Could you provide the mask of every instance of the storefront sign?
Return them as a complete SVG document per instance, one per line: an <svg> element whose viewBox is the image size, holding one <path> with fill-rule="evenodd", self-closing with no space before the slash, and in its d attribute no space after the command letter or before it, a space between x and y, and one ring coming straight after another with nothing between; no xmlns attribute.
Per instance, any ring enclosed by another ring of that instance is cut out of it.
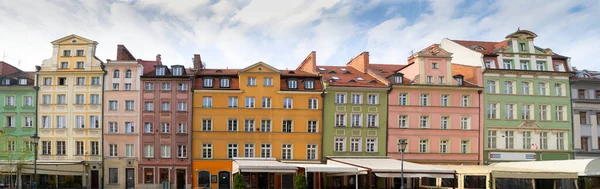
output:
<svg viewBox="0 0 600 189"><path fill-rule="evenodd" d="M537 155L534 153L528 153L510 152L490 152L489 154L489 158L490 160L507 161L533 161L537 160Z"/></svg>

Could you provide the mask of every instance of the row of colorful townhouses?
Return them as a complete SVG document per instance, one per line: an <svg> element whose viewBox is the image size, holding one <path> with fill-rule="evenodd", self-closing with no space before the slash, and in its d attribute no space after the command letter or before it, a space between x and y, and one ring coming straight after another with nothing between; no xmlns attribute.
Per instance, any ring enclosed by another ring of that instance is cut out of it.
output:
<svg viewBox="0 0 600 189"><path fill-rule="evenodd" d="M600 91L600 73L572 68L570 58L534 45L535 33L525 30L518 30L497 42L472 41L445 39L409 56L406 62L387 64L371 64L369 53L364 51L348 62L330 62L320 66L316 61L316 52L312 52L294 69L279 69L261 61L240 69L215 68L202 62L200 55L193 55L193 66L165 65L158 54L154 60L139 60L122 45L117 46L116 59L103 61L95 55L98 42L75 35L69 35L52 42L52 56L31 72L23 71L5 62L0 62L0 166L1 170L0 184L32 186L34 169L39 177L39 186L103 188L161 188L165 183L175 188L231 188L233 177L232 161L238 158L273 158L282 163L324 163L331 157L386 156L400 160L399 142L408 144L403 156L406 161L424 164L459 164L482 165L507 161L533 161L599 157ZM247 187L293 188L293 176L285 173L246 173L244 177ZM354 182L350 176L326 176L319 172L306 174L309 188L338 187ZM372 180L368 181L395 186L398 180ZM39 136L39 143L31 139L33 135Z"/></svg>

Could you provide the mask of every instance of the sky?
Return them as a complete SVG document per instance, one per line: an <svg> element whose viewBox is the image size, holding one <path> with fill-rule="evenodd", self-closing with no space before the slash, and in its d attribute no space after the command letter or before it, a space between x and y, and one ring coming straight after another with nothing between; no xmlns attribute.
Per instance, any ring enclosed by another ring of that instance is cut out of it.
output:
<svg viewBox="0 0 600 189"><path fill-rule="evenodd" d="M179 64L191 67L193 54L200 54L207 68L243 68L259 61L263 61L280 69L295 69L311 51L317 51L317 65L343 65L363 51L370 51L370 61L374 63L405 64L411 51L417 51L435 43L440 43L443 38L468 40L499 41L519 28L536 32L535 44L543 48L551 48L554 52L571 57L571 65L579 69L600 70L594 51L600 50L600 1L596 0L391 0L288 0L233 0L229 1L209 0L51 0L0 0L0 59L10 63L24 70L31 71L44 60L51 57L52 49L51 41L74 34L99 42L96 55L102 60L115 59L117 44L124 44L136 58L152 60L160 53L164 64L170 65Z"/></svg>

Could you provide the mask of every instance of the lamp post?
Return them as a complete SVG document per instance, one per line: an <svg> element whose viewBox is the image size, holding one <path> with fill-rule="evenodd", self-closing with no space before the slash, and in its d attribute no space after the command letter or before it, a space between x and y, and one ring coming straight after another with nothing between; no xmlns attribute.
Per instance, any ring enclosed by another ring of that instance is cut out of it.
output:
<svg viewBox="0 0 600 189"><path fill-rule="evenodd" d="M401 176L400 189L404 189L404 185L403 184L404 178L403 163L404 159L403 157L403 153L405 150L407 145L406 141L403 140L398 142L398 150L400 151L401 155Z"/></svg>
<svg viewBox="0 0 600 189"><path fill-rule="evenodd" d="M38 145L40 137L39 137L37 134L37 133L30 137L32 140L34 147L34 172L33 185L33 189L37 189L37 159Z"/></svg>

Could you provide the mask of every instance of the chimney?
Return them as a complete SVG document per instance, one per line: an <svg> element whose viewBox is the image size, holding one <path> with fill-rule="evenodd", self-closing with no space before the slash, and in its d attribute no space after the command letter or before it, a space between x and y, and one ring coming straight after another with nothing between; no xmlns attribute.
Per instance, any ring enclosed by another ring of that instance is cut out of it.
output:
<svg viewBox="0 0 600 189"><path fill-rule="evenodd" d="M193 59L193 64L194 69L195 69L199 70L204 69L202 65L202 63L201 59L200 54L194 54Z"/></svg>
<svg viewBox="0 0 600 189"><path fill-rule="evenodd" d="M349 65L362 72L363 73L367 73L368 68L369 64L369 52L365 52L367 51L363 52L359 55L352 59L347 65Z"/></svg>
<svg viewBox="0 0 600 189"><path fill-rule="evenodd" d="M160 63L161 63L161 56L162 55L158 54L156 56L156 61Z"/></svg>

